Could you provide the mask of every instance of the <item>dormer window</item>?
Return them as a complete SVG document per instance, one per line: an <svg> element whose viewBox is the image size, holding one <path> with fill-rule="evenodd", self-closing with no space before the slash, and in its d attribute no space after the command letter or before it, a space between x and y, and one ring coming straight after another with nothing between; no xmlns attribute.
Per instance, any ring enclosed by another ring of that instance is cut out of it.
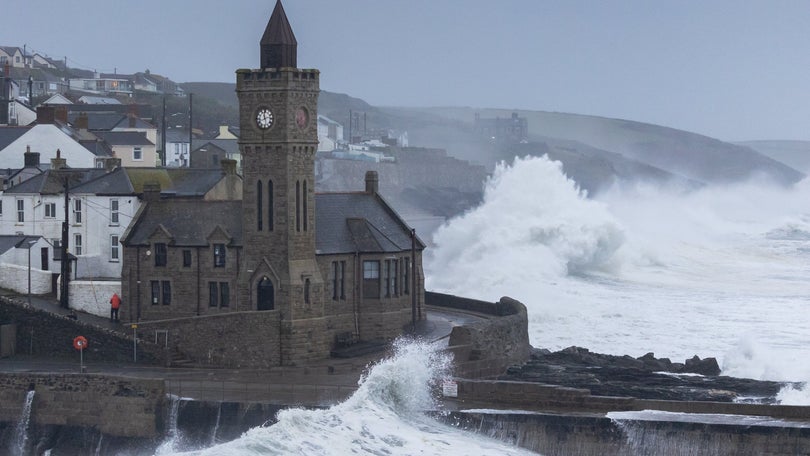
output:
<svg viewBox="0 0 810 456"><path fill-rule="evenodd" d="M214 267L225 267L226 261L226 252L224 244L214 244Z"/></svg>
<svg viewBox="0 0 810 456"><path fill-rule="evenodd" d="M155 267L165 267L167 264L167 245L164 243L155 243L154 247Z"/></svg>

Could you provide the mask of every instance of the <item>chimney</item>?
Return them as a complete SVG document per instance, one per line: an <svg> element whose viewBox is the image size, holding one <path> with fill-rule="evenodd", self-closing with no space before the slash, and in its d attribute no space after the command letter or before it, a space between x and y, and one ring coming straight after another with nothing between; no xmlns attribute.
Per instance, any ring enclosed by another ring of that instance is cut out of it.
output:
<svg viewBox="0 0 810 456"><path fill-rule="evenodd" d="M60 149L57 149L56 153L56 157L51 159L51 169L53 170L57 170L62 169L67 167L66 163L66 159L62 158L61 157L61 153Z"/></svg>
<svg viewBox="0 0 810 456"><path fill-rule="evenodd" d="M129 112L127 116L128 116L128 127L131 128L135 128L136 124L136 116L134 113L130 112Z"/></svg>
<svg viewBox="0 0 810 456"><path fill-rule="evenodd" d="M154 182L150 182L144 183L143 188L143 198L144 202L155 202L160 200L161 188L159 182Z"/></svg>
<svg viewBox="0 0 810 456"><path fill-rule="evenodd" d="M64 124L68 124L68 110L67 106L63 105L55 106L54 119Z"/></svg>
<svg viewBox="0 0 810 456"><path fill-rule="evenodd" d="M89 126L89 118L87 112L82 112L75 118L75 128L82 130L88 130Z"/></svg>
<svg viewBox="0 0 810 456"><path fill-rule="evenodd" d="M55 119L55 109L51 106L39 106L36 111L37 113L37 124L53 124Z"/></svg>
<svg viewBox="0 0 810 456"><path fill-rule="evenodd" d="M378 173L375 171L367 171L365 175L365 192L370 194L374 194L378 193L379 187L379 182Z"/></svg>
<svg viewBox="0 0 810 456"><path fill-rule="evenodd" d="M236 175L236 166L237 162L233 159L228 159L226 158L221 160L221 165L224 175Z"/></svg>
<svg viewBox="0 0 810 456"><path fill-rule="evenodd" d="M109 157L104 159L104 168L107 173L111 172L116 169L120 167L121 167L121 159L119 158L113 157Z"/></svg>
<svg viewBox="0 0 810 456"><path fill-rule="evenodd" d="M35 167L39 165L40 155L38 152L30 152L30 146L26 146L26 151L24 154L24 167Z"/></svg>

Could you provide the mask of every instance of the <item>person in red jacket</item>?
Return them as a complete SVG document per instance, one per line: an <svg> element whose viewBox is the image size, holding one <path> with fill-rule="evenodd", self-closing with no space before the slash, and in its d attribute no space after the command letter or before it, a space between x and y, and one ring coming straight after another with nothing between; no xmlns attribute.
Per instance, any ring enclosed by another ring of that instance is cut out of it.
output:
<svg viewBox="0 0 810 456"><path fill-rule="evenodd" d="M120 297L115 292L110 300L111 307L111 311L110 322L118 322L119 320L118 314L121 301Z"/></svg>

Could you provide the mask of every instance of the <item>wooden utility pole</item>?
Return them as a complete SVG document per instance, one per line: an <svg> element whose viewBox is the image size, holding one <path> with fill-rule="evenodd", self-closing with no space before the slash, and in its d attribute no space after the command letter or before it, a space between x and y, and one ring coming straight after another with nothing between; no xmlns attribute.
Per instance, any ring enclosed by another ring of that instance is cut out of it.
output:
<svg viewBox="0 0 810 456"><path fill-rule="evenodd" d="M62 308L69 308L68 291L69 290L70 262L68 255L69 227L69 174L63 172L64 196L64 219L62 223L61 249L61 271L60 304Z"/></svg>

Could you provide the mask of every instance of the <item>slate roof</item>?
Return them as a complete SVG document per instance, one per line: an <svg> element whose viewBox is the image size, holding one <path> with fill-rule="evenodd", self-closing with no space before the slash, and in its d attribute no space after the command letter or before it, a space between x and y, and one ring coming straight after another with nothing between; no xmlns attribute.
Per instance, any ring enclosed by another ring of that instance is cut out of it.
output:
<svg viewBox="0 0 810 456"><path fill-rule="evenodd" d="M399 252L411 249L410 229L389 205L378 195L361 192L352 193L325 193L316 195L316 250L318 254L359 253L374 253ZM417 238L416 245L417 249L424 249L424 244Z"/></svg>
<svg viewBox="0 0 810 456"><path fill-rule="evenodd" d="M31 245L28 241L37 241L42 237L40 236L14 235L0 235L0 254L4 253L14 248L29 249Z"/></svg>
<svg viewBox="0 0 810 456"><path fill-rule="evenodd" d="M297 45L297 41L295 37L283 7L281 1L277 1L260 42L262 44L276 44Z"/></svg>
<svg viewBox="0 0 810 456"><path fill-rule="evenodd" d="M207 238L218 226L222 227L232 238L230 246L242 246L242 232L241 201L208 201L204 202L192 200L162 200L146 204L136 223L132 225L124 236L123 243L128 246L149 245L149 239L157 230L162 229L169 233L173 238L173 245L180 246L208 246Z"/></svg>
<svg viewBox="0 0 810 456"><path fill-rule="evenodd" d="M4 126L0 128L0 150L4 149L21 136L31 129L31 127L10 127Z"/></svg>
<svg viewBox="0 0 810 456"><path fill-rule="evenodd" d="M362 193L329 193L316 195L316 254L367 253L392 253L411 250L410 229L380 196ZM242 201L159 200L148 204L135 224L131 226L123 242L128 246L149 245L149 239L161 226L174 237L174 244L186 246L206 246L208 236L217 226L221 226L232 238L231 245L242 246ZM424 244L417 237L416 246L419 250L424 249Z"/></svg>
<svg viewBox="0 0 810 456"><path fill-rule="evenodd" d="M58 194L63 191L64 183L63 175L67 174L70 179L70 188L75 189L84 184L105 174L105 170L100 168L70 169L71 168L57 171L51 170L46 171L20 183L6 190L5 194Z"/></svg>
<svg viewBox="0 0 810 456"><path fill-rule="evenodd" d="M120 121L114 128L126 128L149 129L157 128L150 123L138 117L134 117L135 123L134 121L134 126L130 126L128 115Z"/></svg>
<svg viewBox="0 0 810 456"><path fill-rule="evenodd" d="M63 189L63 181L60 173L68 173L71 177L71 192L104 195L133 195L142 193L144 184L150 182L158 182L161 186L161 194L165 196L177 196L201 198L222 179L222 171L218 169L162 168L123 168L119 167L109 173L100 168L72 169L64 169L59 172L49 170L8 189L6 193L33 194L60 194Z"/></svg>
<svg viewBox="0 0 810 456"><path fill-rule="evenodd" d="M192 152L193 152L209 144L216 146L230 155L235 155L240 154L238 140L234 139L210 139L206 140L192 140Z"/></svg>
<svg viewBox="0 0 810 456"><path fill-rule="evenodd" d="M125 114L113 112L86 112L88 119L88 130L97 131L110 131L124 119L126 118ZM68 120L71 125L75 125L76 119L80 115L81 111L70 111L68 114Z"/></svg>
<svg viewBox="0 0 810 456"><path fill-rule="evenodd" d="M124 168L128 178L135 192L142 193L144 184L151 182L158 182L161 187L161 194L173 196L196 197L202 197L222 179L222 169L172 168Z"/></svg>
<svg viewBox="0 0 810 456"><path fill-rule="evenodd" d="M78 142L94 155L104 157L109 157L113 156L113 151L109 145L109 144L103 141L88 139L83 140L79 140Z"/></svg>
<svg viewBox="0 0 810 456"><path fill-rule="evenodd" d="M95 133L101 138L111 145L141 146L154 145L151 141L147 139L145 133L134 131L99 131Z"/></svg>

